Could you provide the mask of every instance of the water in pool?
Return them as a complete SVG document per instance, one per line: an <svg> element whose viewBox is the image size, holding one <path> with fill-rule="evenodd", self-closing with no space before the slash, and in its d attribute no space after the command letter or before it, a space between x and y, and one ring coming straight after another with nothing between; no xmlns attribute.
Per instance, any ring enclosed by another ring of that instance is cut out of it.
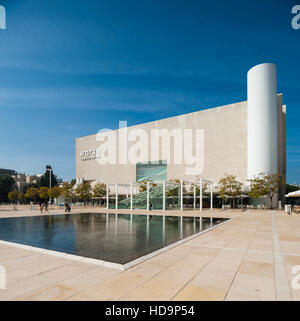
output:
<svg viewBox="0 0 300 321"><path fill-rule="evenodd" d="M41 216L13 218L0 218L0 239L6 241L20 243L41 248L64 252L87 257L122 264L129 262L175 242L218 224L226 220L222 218L202 218L166 216L165 219L161 216L114 214L83 213L83 214Z"/></svg>

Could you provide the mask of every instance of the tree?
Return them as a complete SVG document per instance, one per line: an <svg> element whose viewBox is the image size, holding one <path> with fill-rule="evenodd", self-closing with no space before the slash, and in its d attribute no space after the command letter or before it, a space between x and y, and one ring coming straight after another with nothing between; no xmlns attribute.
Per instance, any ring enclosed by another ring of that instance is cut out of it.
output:
<svg viewBox="0 0 300 321"><path fill-rule="evenodd" d="M179 193L181 181L178 179L172 179L169 181L178 185L173 187L175 188L169 190L169 191L166 192L166 197L177 196L178 196L180 192ZM183 182L183 193L184 195L187 191L185 186Z"/></svg>
<svg viewBox="0 0 300 321"><path fill-rule="evenodd" d="M102 183L99 183L95 184L92 190L92 197L97 198L98 198L102 197L106 195L106 184Z"/></svg>
<svg viewBox="0 0 300 321"><path fill-rule="evenodd" d="M8 196L9 200L14 201L12 202L16 202L18 199L19 194L18 191L15 190L10 192L9 191Z"/></svg>
<svg viewBox="0 0 300 321"><path fill-rule="evenodd" d="M249 181L250 181L250 191L249 195L251 195L254 197L260 197L264 196L268 197L270 201L270 206L272 210L273 203L273 199L276 193L278 193L278 190L281 184L281 177L277 174L267 174L262 172Z"/></svg>
<svg viewBox="0 0 300 321"><path fill-rule="evenodd" d="M25 195L25 197L34 201L35 202L39 195L39 189L33 187L29 187L26 192Z"/></svg>
<svg viewBox="0 0 300 321"><path fill-rule="evenodd" d="M57 178L57 176L53 174L52 166L48 165L47 164L45 173L41 176L40 185L40 186L49 187L50 185L50 172L51 174L51 187L58 185ZM49 171L50 170L52 171Z"/></svg>
<svg viewBox="0 0 300 321"><path fill-rule="evenodd" d="M25 196L24 193L20 192L18 194L18 198L20 201L24 201L25 200Z"/></svg>
<svg viewBox="0 0 300 321"><path fill-rule="evenodd" d="M265 187L265 183L263 178L258 176L250 180L250 189L248 193L249 196L253 198L260 198L265 196L266 194Z"/></svg>
<svg viewBox="0 0 300 321"><path fill-rule="evenodd" d="M59 186L55 186L51 188L48 191L48 193L49 197L54 199L59 197L61 195L62 191L60 187Z"/></svg>
<svg viewBox="0 0 300 321"><path fill-rule="evenodd" d="M92 195L91 188L90 184L88 182L84 182L84 183L78 185L76 189L76 193L79 199L79 200L84 201L85 205L87 201L91 199Z"/></svg>
<svg viewBox="0 0 300 321"><path fill-rule="evenodd" d="M235 207L235 199L237 196L241 194L242 187L242 183L238 181L234 175L229 174L225 174L219 181L218 184L218 190L221 198L225 199L228 196L233 199L233 207Z"/></svg>
<svg viewBox="0 0 300 321"><path fill-rule="evenodd" d="M26 194L28 188L32 187L38 189L41 187L37 184L28 184L30 185L26 185L22 187L21 192L24 194Z"/></svg>
<svg viewBox="0 0 300 321"><path fill-rule="evenodd" d="M194 189L195 184L196 186L196 195L199 195L200 193L200 188L199 184L196 184L192 183L190 187L190 193L193 193ZM203 181L202 188L202 192L203 194L207 193L208 189L209 183L205 181Z"/></svg>
<svg viewBox="0 0 300 321"><path fill-rule="evenodd" d="M8 175L0 175L0 200L1 202L6 201L8 201L8 194L13 188L15 184L15 182L12 176Z"/></svg>
<svg viewBox="0 0 300 321"><path fill-rule="evenodd" d="M149 182L149 188L152 188L156 186L157 184L156 185L153 181L147 180L143 180L145 181L141 181L139 187L139 191L140 193L143 192L147 191L147 182Z"/></svg>
<svg viewBox="0 0 300 321"><path fill-rule="evenodd" d="M75 195L74 188L73 190L73 185L69 183L65 182L64 184L63 182L63 188L62 186L61 193L62 197L63 197L67 200L71 202L72 202L73 198L74 200Z"/></svg>
<svg viewBox="0 0 300 321"><path fill-rule="evenodd" d="M49 188L47 187L42 186L41 188L40 186L39 193L40 198L44 199L45 200L49 198Z"/></svg>
<svg viewBox="0 0 300 321"><path fill-rule="evenodd" d="M286 184L286 192L287 194L292 192L300 190L300 186L288 184Z"/></svg>

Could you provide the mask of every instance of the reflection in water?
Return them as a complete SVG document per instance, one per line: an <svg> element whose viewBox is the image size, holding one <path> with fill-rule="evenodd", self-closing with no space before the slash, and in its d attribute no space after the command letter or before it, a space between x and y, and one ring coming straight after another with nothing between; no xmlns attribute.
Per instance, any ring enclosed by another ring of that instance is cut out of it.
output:
<svg viewBox="0 0 300 321"><path fill-rule="evenodd" d="M213 218L211 216L210 221L210 225L212 228L213 224Z"/></svg>
<svg viewBox="0 0 300 321"><path fill-rule="evenodd" d="M133 225L133 216L134 215L130 214L130 238L132 241L132 237Z"/></svg>
<svg viewBox="0 0 300 321"><path fill-rule="evenodd" d="M165 225L166 218L167 217L163 216L163 225L162 229L163 233L163 246L165 246L166 242L166 230L165 232L166 226L165 228L166 223Z"/></svg>
<svg viewBox="0 0 300 321"><path fill-rule="evenodd" d="M149 219L149 215L147 215L146 228L146 235L147 247L149 244L149 236L150 228Z"/></svg>
<svg viewBox="0 0 300 321"><path fill-rule="evenodd" d="M183 218L181 215L180 220L180 239L184 238L183 237Z"/></svg>
<svg viewBox="0 0 300 321"><path fill-rule="evenodd" d="M109 215L107 212L106 217L106 230L108 233L109 227Z"/></svg>
<svg viewBox="0 0 300 321"><path fill-rule="evenodd" d="M82 214L42 216L34 217L6 218L0 219L0 239L78 255L124 264L196 233L199 232L198 228L198 219L201 231L224 221L226 219L216 219L192 217L175 217L171 216L111 214L84 213Z"/></svg>

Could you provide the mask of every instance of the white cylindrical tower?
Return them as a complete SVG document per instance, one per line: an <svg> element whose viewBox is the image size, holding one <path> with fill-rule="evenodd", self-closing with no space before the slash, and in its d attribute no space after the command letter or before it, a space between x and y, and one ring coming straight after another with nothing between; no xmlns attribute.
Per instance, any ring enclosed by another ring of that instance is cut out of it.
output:
<svg viewBox="0 0 300 321"><path fill-rule="evenodd" d="M271 174L278 173L278 119L277 96L276 65L270 63L266 63L255 66L249 70L247 77L248 105L247 110L248 116L247 120L248 165L248 178L250 179L262 172Z"/></svg>

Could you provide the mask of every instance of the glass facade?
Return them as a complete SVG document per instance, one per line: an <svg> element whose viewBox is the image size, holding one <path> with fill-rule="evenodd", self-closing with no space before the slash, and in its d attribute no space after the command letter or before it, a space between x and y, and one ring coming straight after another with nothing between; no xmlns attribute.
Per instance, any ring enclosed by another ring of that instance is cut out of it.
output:
<svg viewBox="0 0 300 321"><path fill-rule="evenodd" d="M156 163L150 163L152 162L146 163L140 163L136 164L136 181L138 182L146 180L156 181L160 181L167 180L167 166L166 162L160 161Z"/></svg>

